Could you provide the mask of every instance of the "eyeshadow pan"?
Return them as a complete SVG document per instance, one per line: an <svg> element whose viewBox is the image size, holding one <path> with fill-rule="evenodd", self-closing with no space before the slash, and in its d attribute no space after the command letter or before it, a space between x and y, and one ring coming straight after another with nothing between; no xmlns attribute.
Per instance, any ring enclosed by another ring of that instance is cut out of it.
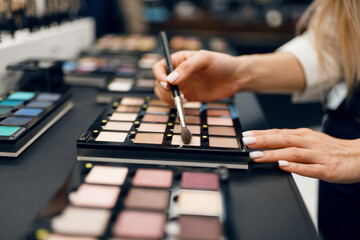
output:
<svg viewBox="0 0 360 240"><path fill-rule="evenodd" d="M214 135L231 136L236 136L236 133L234 128L232 127L226 127L214 126L210 126L209 125L208 130L209 135Z"/></svg>
<svg viewBox="0 0 360 240"><path fill-rule="evenodd" d="M12 110L12 108L0 108L0 115L3 114L5 114Z"/></svg>
<svg viewBox="0 0 360 240"><path fill-rule="evenodd" d="M50 101L54 102L60 99L61 98L61 94L53 93L42 93L37 96L36 100L46 101Z"/></svg>
<svg viewBox="0 0 360 240"><path fill-rule="evenodd" d="M137 117L137 114L131 113L115 113L117 112L113 113L110 117L109 116L110 120L125 121L135 121Z"/></svg>
<svg viewBox="0 0 360 240"><path fill-rule="evenodd" d="M69 206L58 216L52 219L51 224L52 228L56 233L67 234L81 235L88 236L99 236L104 234L106 227L112 213L108 210L100 209L80 208Z"/></svg>
<svg viewBox="0 0 360 240"><path fill-rule="evenodd" d="M187 102L183 104L183 107L186 108L199 109L201 106L201 102Z"/></svg>
<svg viewBox="0 0 360 240"><path fill-rule="evenodd" d="M113 130L122 131L126 131L130 130L133 124L132 122L118 122L108 121L103 127L104 130Z"/></svg>
<svg viewBox="0 0 360 240"><path fill-rule="evenodd" d="M182 174L181 183L181 187L185 189L189 189L208 190L218 190L219 188L219 179L217 174L213 173L192 172L183 172Z"/></svg>
<svg viewBox="0 0 360 240"><path fill-rule="evenodd" d="M149 114L145 114L142 120L142 121L149 122L155 122L166 123L168 121L169 117L168 115L161 115Z"/></svg>
<svg viewBox="0 0 360 240"><path fill-rule="evenodd" d="M136 85L139 87L143 87L152 88L155 86L155 80L153 79L147 79L139 78L141 79L137 79Z"/></svg>
<svg viewBox="0 0 360 240"><path fill-rule="evenodd" d="M233 122L231 118L227 118L213 117L207 117L207 123L208 125L212 125L229 126L233 126Z"/></svg>
<svg viewBox="0 0 360 240"><path fill-rule="evenodd" d="M219 116L217 117L226 116L231 116L230 110L226 109L208 109L207 112L207 116Z"/></svg>
<svg viewBox="0 0 360 240"><path fill-rule="evenodd" d="M145 123L141 123L138 129L138 131L143 132L161 132L161 133L165 132L166 128L166 124L159 124Z"/></svg>
<svg viewBox="0 0 360 240"><path fill-rule="evenodd" d="M34 118L28 117L15 117L11 116L9 117L8 117L1 122L2 124L11 125L24 125L26 124Z"/></svg>
<svg viewBox="0 0 360 240"><path fill-rule="evenodd" d="M127 134L128 133L118 132L108 132L102 131L95 140L96 141L114 142L124 142L126 138Z"/></svg>
<svg viewBox="0 0 360 240"><path fill-rule="evenodd" d="M215 147L232 148L239 148L238 140L235 138L231 138L213 137L209 137L209 146L211 147Z"/></svg>
<svg viewBox="0 0 360 240"><path fill-rule="evenodd" d="M32 101L26 105L26 107L41 108L46 108L52 105L53 104L52 102L38 101Z"/></svg>
<svg viewBox="0 0 360 240"><path fill-rule="evenodd" d="M13 100L28 100L34 97L35 95L35 93L33 92L15 92L9 96L8 99Z"/></svg>
<svg viewBox="0 0 360 240"><path fill-rule="evenodd" d="M218 192L210 191L204 191L186 190L182 190L178 197L178 202L179 208L182 214L198 215L217 216L221 215L221 197Z"/></svg>
<svg viewBox="0 0 360 240"><path fill-rule="evenodd" d="M131 106L121 105L116 108L116 112L121 112L136 113L140 111L141 107L139 106Z"/></svg>
<svg viewBox="0 0 360 240"><path fill-rule="evenodd" d="M15 115L32 116L36 116L40 114L43 110L44 109L34 108L22 108L18 110L13 114Z"/></svg>
<svg viewBox="0 0 360 240"><path fill-rule="evenodd" d="M200 115L200 111L197 109L184 109L185 115L192 115L199 116Z"/></svg>
<svg viewBox="0 0 360 240"><path fill-rule="evenodd" d="M126 178L128 172L128 168L124 167L120 167L100 166L94 166L86 177L85 180L86 183L98 184L115 185L122 185L124 182Z"/></svg>
<svg viewBox="0 0 360 240"><path fill-rule="evenodd" d="M163 140L163 134L151 133L137 133L134 139L134 143L152 144L162 144Z"/></svg>
<svg viewBox="0 0 360 240"><path fill-rule="evenodd" d="M14 133L20 129L20 127L4 126L0 126L0 136L10 136L14 134Z"/></svg>
<svg viewBox="0 0 360 240"><path fill-rule="evenodd" d="M141 106L145 102L143 98L135 98L129 97L123 97L120 103L122 105Z"/></svg>
<svg viewBox="0 0 360 240"><path fill-rule="evenodd" d="M201 140L199 136L192 136L192 138L189 144L187 144L183 143L181 136L182 135L173 135L171 143L171 145L176 145L193 146L200 146L201 144Z"/></svg>
<svg viewBox="0 0 360 240"><path fill-rule="evenodd" d="M200 117L196 116L185 116L185 120L187 124L200 124L201 120L200 122ZM177 116L176 121L176 123L179 123L179 120Z"/></svg>
<svg viewBox="0 0 360 240"><path fill-rule="evenodd" d="M116 78L108 84L107 88L111 91L129 91L132 87L134 80L129 78Z"/></svg>
<svg viewBox="0 0 360 240"><path fill-rule="evenodd" d="M77 190L75 194L71 196L70 201L75 206L83 207L106 208L113 208L115 205L118 197L120 193L120 188L115 186L108 186L96 185L82 184Z"/></svg>
<svg viewBox="0 0 360 240"><path fill-rule="evenodd" d="M201 129L199 125L187 125L188 130L193 134L199 134L201 133ZM176 124L174 127L174 128L173 132L176 133L181 133L181 128L179 124Z"/></svg>
<svg viewBox="0 0 360 240"><path fill-rule="evenodd" d="M145 187L167 188L169 188L172 184L172 182L173 172L169 170L149 169L137 169L132 183L134 186Z"/></svg>
<svg viewBox="0 0 360 240"><path fill-rule="evenodd" d="M168 114L170 111L171 110L167 107L154 106L150 106L146 109L146 113L163 113Z"/></svg>
<svg viewBox="0 0 360 240"><path fill-rule="evenodd" d="M213 102L209 102L211 103L207 103L207 108L212 108L221 109L228 108L228 104L226 103L221 103Z"/></svg>
<svg viewBox="0 0 360 240"><path fill-rule="evenodd" d="M178 234L178 238L182 239L205 240L217 240L222 239L222 227L220 221L215 217L193 216L183 215L178 218L178 222L180 229L180 233Z"/></svg>
<svg viewBox="0 0 360 240"><path fill-rule="evenodd" d="M52 233L45 239L48 240L97 240L97 238L89 237L72 236L67 235L63 235Z"/></svg>
<svg viewBox="0 0 360 240"><path fill-rule="evenodd" d="M169 106L168 104L158 99L152 99L149 104L151 106Z"/></svg>
<svg viewBox="0 0 360 240"><path fill-rule="evenodd" d="M18 106L23 103L23 101L17 100L4 100L0 102L0 106L9 106L14 107Z"/></svg>
<svg viewBox="0 0 360 240"><path fill-rule="evenodd" d="M163 211L167 209L169 202L169 195L170 195L169 191L160 189L155 189L135 188L131 188L126 198L124 203L126 208L131 208L151 210L156 210Z"/></svg>
<svg viewBox="0 0 360 240"><path fill-rule="evenodd" d="M147 239L159 239L163 238L164 234L163 230L166 221L166 217L163 213L149 212L144 212L127 210L123 210L118 216L118 217L113 228L113 234L118 237L126 238Z"/></svg>

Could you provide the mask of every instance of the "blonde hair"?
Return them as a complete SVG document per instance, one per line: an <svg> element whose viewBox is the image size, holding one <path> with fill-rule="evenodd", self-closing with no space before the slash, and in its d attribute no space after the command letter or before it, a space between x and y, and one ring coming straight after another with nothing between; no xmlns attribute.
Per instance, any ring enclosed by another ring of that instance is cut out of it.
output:
<svg viewBox="0 0 360 240"><path fill-rule="evenodd" d="M308 30L314 35L314 43L317 50L320 66L324 69L326 73L333 72L339 73L345 78L348 89L348 97L351 93L351 91L359 81L360 61L360 0L315 0L309 7L300 20L298 26L298 32L306 26ZM336 79L329 79L335 84Z"/></svg>

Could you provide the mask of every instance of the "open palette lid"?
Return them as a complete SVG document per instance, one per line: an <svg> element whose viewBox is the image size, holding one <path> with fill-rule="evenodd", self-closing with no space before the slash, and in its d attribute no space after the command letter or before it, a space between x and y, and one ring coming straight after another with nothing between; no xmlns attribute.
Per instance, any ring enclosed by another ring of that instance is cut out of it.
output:
<svg viewBox="0 0 360 240"><path fill-rule="evenodd" d="M190 144L184 144L181 139L179 124L175 108L171 108L157 99L145 98L124 97L109 105L90 127L87 131L82 134L77 141L78 155L78 160L92 161L118 162L152 164L158 164L184 166L211 167L225 166L229 168L242 169L248 169L249 154L242 141L242 131L240 121L235 106L230 102L214 102L210 103L190 102L184 104L188 129L194 134Z"/></svg>

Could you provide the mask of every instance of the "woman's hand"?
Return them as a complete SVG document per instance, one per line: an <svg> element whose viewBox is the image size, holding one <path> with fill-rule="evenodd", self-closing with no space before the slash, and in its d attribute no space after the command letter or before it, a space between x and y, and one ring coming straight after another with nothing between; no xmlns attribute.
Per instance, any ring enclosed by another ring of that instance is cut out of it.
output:
<svg viewBox="0 0 360 240"><path fill-rule="evenodd" d="M198 51L181 51L171 55L172 62L175 69L168 77L166 63L164 59L153 65L153 71L156 78L155 94L162 100L173 104L172 95L169 84L178 85L181 92L188 101L212 101L217 100L231 96L240 90L240 85L248 80L248 76L246 71L247 67L246 61L241 57L235 57L220 53L202 50Z"/></svg>
<svg viewBox="0 0 360 240"><path fill-rule="evenodd" d="M304 128L291 130L286 129L282 130L275 129L273 130L255 131L244 132L244 144L251 148L258 149L274 149L276 150L256 151L250 153L250 157L256 162L279 162L279 167L283 170L305 176L322 179L329 182L344 183L349 183L360 182L360 139L350 140L337 139L323 133Z"/></svg>

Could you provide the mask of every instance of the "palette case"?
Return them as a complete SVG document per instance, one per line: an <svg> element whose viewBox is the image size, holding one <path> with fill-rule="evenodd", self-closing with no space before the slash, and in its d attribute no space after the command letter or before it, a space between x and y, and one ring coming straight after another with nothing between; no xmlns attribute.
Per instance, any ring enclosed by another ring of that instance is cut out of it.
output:
<svg viewBox="0 0 360 240"><path fill-rule="evenodd" d="M16 157L19 155L47 130L69 111L74 106L70 96L70 92L66 91L60 93L46 92L31 92L13 91L8 94L0 98L0 156L7 157Z"/></svg>
<svg viewBox="0 0 360 240"><path fill-rule="evenodd" d="M193 127L198 129L197 133L193 132L192 142L188 145L175 142L181 140L180 133L173 133L178 124L176 109L165 107L164 104L155 99L147 98L143 99L125 97L113 103L109 104L91 126L77 139L77 153L79 161L94 161L117 162L149 164L158 164L182 166L213 167L223 166L236 169L247 169L250 158L247 147L242 143L242 130L237 110L231 102L211 103L190 102L184 105L185 112L198 111L199 116L187 116L188 120L196 119L196 125L188 125L189 130ZM210 123L207 114L210 108L219 112L225 111L230 116L211 117L211 121L215 120L219 123ZM154 129L142 131L141 125L158 127L156 118L162 118L160 123L163 128L160 132ZM220 133L213 134L208 131L217 128L223 128L232 130L232 136ZM124 124L128 125L126 129L108 129L109 124ZM127 113L119 112L123 107L137 107L136 113ZM169 113L156 113L150 114L146 111L155 108L164 110L169 109ZM131 105L134 101L141 106L126 106L127 103ZM223 122L232 127L222 127ZM150 139L140 140L145 137ZM146 120L150 117L155 119ZM197 109L190 108L197 107Z"/></svg>
<svg viewBox="0 0 360 240"><path fill-rule="evenodd" d="M115 163L79 162L51 202L43 209L41 214L33 223L27 236L28 240L36 240L45 239L49 240L118 239L169 239L218 240L235 239L232 226L228 184L231 179L230 171L225 168L190 168L167 166Z"/></svg>

